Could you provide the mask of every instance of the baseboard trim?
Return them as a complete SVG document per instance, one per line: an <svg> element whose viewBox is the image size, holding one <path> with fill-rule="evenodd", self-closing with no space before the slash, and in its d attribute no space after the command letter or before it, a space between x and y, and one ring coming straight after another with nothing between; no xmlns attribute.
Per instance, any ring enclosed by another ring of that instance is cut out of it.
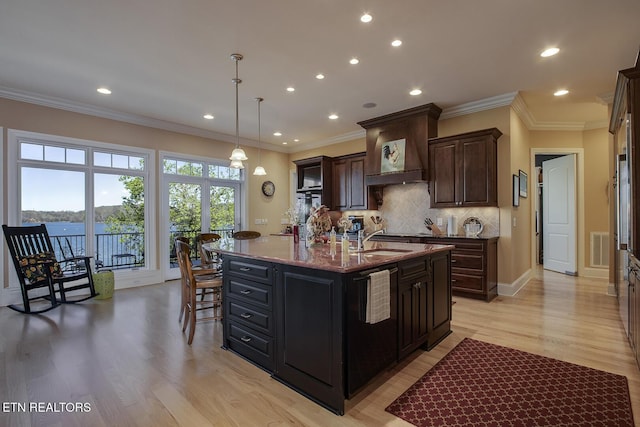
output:
<svg viewBox="0 0 640 427"><path fill-rule="evenodd" d="M502 283L498 283L498 295L503 296L514 296L529 282L532 277L532 271L533 270L529 269L513 282L510 284Z"/></svg>
<svg viewBox="0 0 640 427"><path fill-rule="evenodd" d="M584 275L584 277L595 278L599 278L608 279L609 277L609 269L607 268L601 268L585 267L583 271Z"/></svg>

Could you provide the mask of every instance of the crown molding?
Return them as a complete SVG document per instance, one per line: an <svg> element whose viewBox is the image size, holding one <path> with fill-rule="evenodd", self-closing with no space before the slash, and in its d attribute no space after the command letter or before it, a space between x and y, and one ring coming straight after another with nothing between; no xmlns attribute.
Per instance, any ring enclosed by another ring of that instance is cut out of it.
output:
<svg viewBox="0 0 640 427"><path fill-rule="evenodd" d="M290 152L294 153L322 147L329 145L350 141L366 137L366 131L363 129L355 131L330 138L309 143L302 144L298 146L292 147Z"/></svg>
<svg viewBox="0 0 640 427"><path fill-rule="evenodd" d="M478 112L511 105L514 99L519 96L518 91L504 94L471 102L444 109L439 119L441 120L461 116L467 115Z"/></svg>

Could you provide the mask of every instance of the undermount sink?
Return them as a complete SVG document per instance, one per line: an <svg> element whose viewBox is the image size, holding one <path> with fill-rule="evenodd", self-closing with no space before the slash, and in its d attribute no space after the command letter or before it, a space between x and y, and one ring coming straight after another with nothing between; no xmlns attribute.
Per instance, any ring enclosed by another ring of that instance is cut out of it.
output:
<svg viewBox="0 0 640 427"><path fill-rule="evenodd" d="M412 252L411 250L397 249L372 249L368 250L360 251L366 256L396 256L403 253L407 253Z"/></svg>

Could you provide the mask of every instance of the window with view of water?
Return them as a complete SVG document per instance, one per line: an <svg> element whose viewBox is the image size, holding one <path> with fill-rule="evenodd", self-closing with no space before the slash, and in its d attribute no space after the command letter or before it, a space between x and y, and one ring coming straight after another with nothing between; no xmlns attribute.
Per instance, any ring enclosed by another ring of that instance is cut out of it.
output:
<svg viewBox="0 0 640 427"><path fill-rule="evenodd" d="M92 255L96 268L115 269L146 267L148 254L145 227L149 215L147 207L148 155L144 153L104 149L106 143L94 148L90 142L82 145L58 140L63 138L52 137L52 141L17 140L18 155L20 218L21 224L45 223L59 260L79 255Z"/></svg>

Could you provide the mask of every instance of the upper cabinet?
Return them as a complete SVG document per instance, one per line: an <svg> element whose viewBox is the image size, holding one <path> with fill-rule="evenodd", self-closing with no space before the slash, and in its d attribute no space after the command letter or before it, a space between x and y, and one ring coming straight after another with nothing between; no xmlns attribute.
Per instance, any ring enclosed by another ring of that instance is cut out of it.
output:
<svg viewBox="0 0 640 427"><path fill-rule="evenodd" d="M332 158L325 156L318 156L305 159L295 160L297 175L297 192L310 192L321 195L321 203L330 207L332 203Z"/></svg>
<svg viewBox="0 0 640 427"><path fill-rule="evenodd" d="M369 196L369 191L365 183L365 161L366 157L365 153L357 153L355 154L333 158L333 210L358 210L377 209L377 205L371 196Z"/></svg>
<svg viewBox="0 0 640 427"><path fill-rule="evenodd" d="M365 184L371 186L379 186L428 180L428 154L427 142L428 138L437 136L437 122L442 110L436 104L428 104L360 122L357 123L366 130Z"/></svg>
<svg viewBox="0 0 640 427"><path fill-rule="evenodd" d="M497 206L497 139L503 134L496 128L482 130L446 137L429 139L429 146L430 195L432 208L464 207Z"/></svg>

